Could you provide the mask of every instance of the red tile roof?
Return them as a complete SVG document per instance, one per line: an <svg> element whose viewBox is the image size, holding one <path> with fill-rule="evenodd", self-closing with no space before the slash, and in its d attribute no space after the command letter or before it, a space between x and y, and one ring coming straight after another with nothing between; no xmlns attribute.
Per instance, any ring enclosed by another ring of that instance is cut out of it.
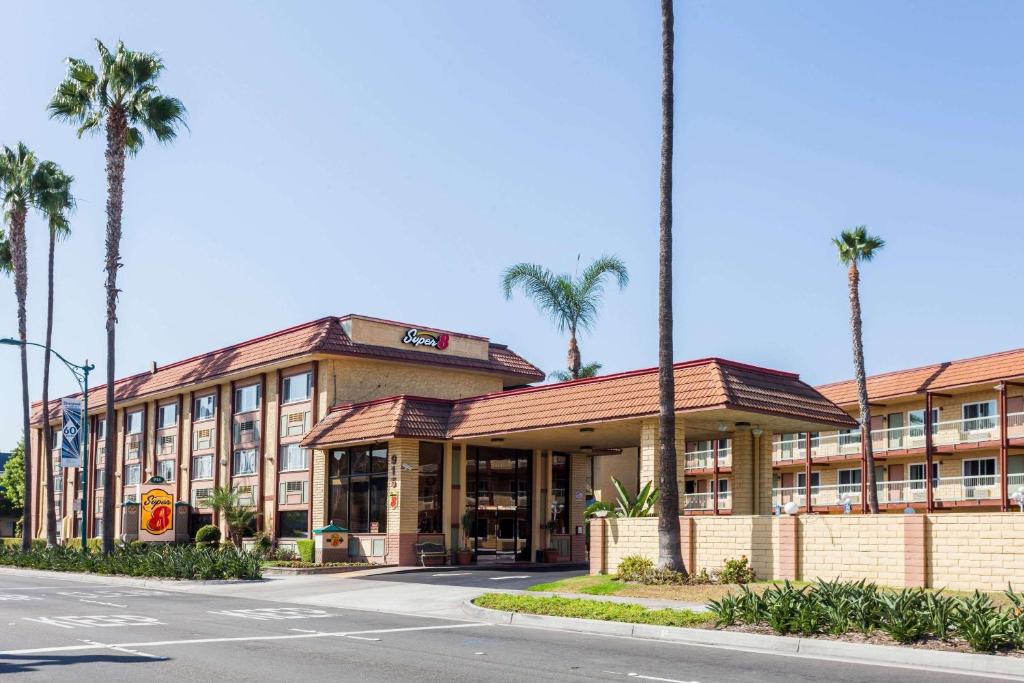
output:
<svg viewBox="0 0 1024 683"><path fill-rule="evenodd" d="M115 384L115 402L120 402L203 382L234 373L313 354L352 356L481 371L515 378L525 383L544 379L544 373L503 345L490 343L488 360L436 354L358 343L351 340L342 328L340 317L326 317L157 368L156 372L146 372L118 380ZM89 389L90 410L105 404L105 384ZM33 404L33 423L41 422L41 401ZM51 415L59 417L60 403L59 399L51 401Z"/></svg>
<svg viewBox="0 0 1024 683"><path fill-rule="evenodd" d="M332 443L341 441L356 442L401 437L435 439L444 439L452 406L452 401L419 397L397 396L356 404L347 404L335 407L305 437L302 444L319 442Z"/></svg>
<svg viewBox="0 0 1024 683"><path fill-rule="evenodd" d="M447 402L451 409L446 428L437 438L465 438L594 422L653 416L658 413L657 369L653 368L589 379L501 392ZM719 408L778 415L821 424L851 426L852 419L793 374L760 368L715 358L675 364L676 410L681 412ZM328 445L403 435L397 428L394 414L383 407L390 405L393 410L410 397L397 397L368 403L335 407L302 443L307 446ZM442 409L433 407L431 429L437 429Z"/></svg>
<svg viewBox="0 0 1024 683"><path fill-rule="evenodd" d="M869 400L882 400L921 394L926 391L936 391L998 381L1004 379L1024 377L1024 349L1017 349L976 357L939 363L926 366L869 376L867 380ZM857 402L857 387L854 379L817 386L818 391L838 405L849 405Z"/></svg>

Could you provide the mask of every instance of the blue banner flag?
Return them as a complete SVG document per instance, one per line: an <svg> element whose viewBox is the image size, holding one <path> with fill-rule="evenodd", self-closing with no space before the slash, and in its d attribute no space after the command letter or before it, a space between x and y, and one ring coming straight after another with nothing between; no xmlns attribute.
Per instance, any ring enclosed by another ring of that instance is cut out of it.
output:
<svg viewBox="0 0 1024 683"><path fill-rule="evenodd" d="M60 462L61 468L76 468L81 466L80 434L82 414L82 407L80 401L69 399L62 399L62 414L63 418L62 429L62 440Z"/></svg>

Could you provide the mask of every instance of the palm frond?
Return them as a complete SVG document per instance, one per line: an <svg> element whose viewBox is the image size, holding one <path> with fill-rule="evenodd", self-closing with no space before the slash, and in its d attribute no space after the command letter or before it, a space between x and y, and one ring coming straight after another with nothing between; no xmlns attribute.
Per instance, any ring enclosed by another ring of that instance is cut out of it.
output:
<svg viewBox="0 0 1024 683"><path fill-rule="evenodd" d="M514 290L518 288L534 303L541 312L549 315L555 323L560 332L568 328L571 312L571 304L565 300L568 293L567 284L563 276L557 276L538 264L520 263L507 268L503 276L502 286L506 299L510 299Z"/></svg>
<svg viewBox="0 0 1024 683"><path fill-rule="evenodd" d="M0 274L8 276L13 272L13 265L9 242L1 229L0 232Z"/></svg>
<svg viewBox="0 0 1024 683"><path fill-rule="evenodd" d="M71 190L73 177L65 173L61 167L52 161L43 161L38 166L33 176L33 190L34 204L44 215L47 219L50 230L59 238L65 238L70 231L69 224L69 216L75 210L76 202Z"/></svg>
<svg viewBox="0 0 1024 683"><path fill-rule="evenodd" d="M867 226L861 225L848 230L842 231L839 236L831 239L837 250L840 262L847 266L853 263L871 261L877 253L885 246L885 242L882 238L869 234Z"/></svg>

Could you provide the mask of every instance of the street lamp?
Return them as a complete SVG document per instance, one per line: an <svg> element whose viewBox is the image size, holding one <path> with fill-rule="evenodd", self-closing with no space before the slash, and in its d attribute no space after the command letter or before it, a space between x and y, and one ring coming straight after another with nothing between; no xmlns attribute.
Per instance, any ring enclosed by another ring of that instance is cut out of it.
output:
<svg viewBox="0 0 1024 683"><path fill-rule="evenodd" d="M89 373L96 368L86 360L84 365L78 365L71 362L50 347L49 351L63 363L75 378L83 395L83 407L81 437L82 470L81 517L80 527L81 531L81 545L83 553L88 554L87 518L90 471L88 456L89 439L88 416L88 383ZM15 346L34 346L45 350L46 346L36 343L10 338L0 338L0 344Z"/></svg>

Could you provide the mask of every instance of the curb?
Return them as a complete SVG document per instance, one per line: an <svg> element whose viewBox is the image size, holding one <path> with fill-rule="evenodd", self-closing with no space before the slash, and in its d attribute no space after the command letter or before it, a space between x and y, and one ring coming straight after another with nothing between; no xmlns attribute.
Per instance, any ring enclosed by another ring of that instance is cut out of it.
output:
<svg viewBox="0 0 1024 683"><path fill-rule="evenodd" d="M498 624L638 638L698 646L706 646L786 656L796 656L878 666L893 666L960 674L984 675L1024 681L1024 658L918 649L817 639L677 627L670 627L509 612L480 607L468 600L463 603L463 612L475 619Z"/></svg>
<svg viewBox="0 0 1024 683"><path fill-rule="evenodd" d="M261 583L266 580L249 580L233 579L211 580L190 580L166 578L146 578L78 572L64 572L49 570L26 569L13 567L0 567L0 576L6 575L44 577L69 581L80 581L90 583L111 584L156 589L186 591L193 587L200 586L231 585L248 585Z"/></svg>

